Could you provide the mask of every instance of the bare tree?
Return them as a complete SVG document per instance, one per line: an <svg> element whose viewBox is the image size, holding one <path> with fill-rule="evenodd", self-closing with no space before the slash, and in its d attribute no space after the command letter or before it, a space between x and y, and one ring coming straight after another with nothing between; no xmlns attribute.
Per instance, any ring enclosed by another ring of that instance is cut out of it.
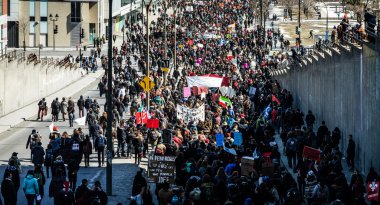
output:
<svg viewBox="0 0 380 205"><path fill-rule="evenodd" d="M288 12L289 16L292 21L293 17L292 12L292 7L298 5L298 0L279 0L279 4L283 6L285 6L285 7Z"/></svg>
<svg viewBox="0 0 380 205"><path fill-rule="evenodd" d="M29 26L29 20L26 18L24 17L20 19L18 23L19 25L19 27L23 34L23 48L25 52L26 50L26 43L25 41L26 37L27 29Z"/></svg>
<svg viewBox="0 0 380 205"><path fill-rule="evenodd" d="M311 13L310 8L314 8L315 4L316 4L315 0L303 0L302 4L303 8L304 15L305 15L307 19L309 18L310 14Z"/></svg>
<svg viewBox="0 0 380 205"><path fill-rule="evenodd" d="M360 23L362 22L365 9L370 8L377 8L376 1L372 0L347 0L343 1L343 6L346 6L346 9L353 11L356 16L356 19L358 23Z"/></svg>

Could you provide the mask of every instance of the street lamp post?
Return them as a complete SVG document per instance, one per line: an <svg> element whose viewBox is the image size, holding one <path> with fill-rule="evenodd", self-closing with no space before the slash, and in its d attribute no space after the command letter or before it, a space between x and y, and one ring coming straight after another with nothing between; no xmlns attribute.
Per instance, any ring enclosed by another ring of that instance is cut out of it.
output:
<svg viewBox="0 0 380 205"><path fill-rule="evenodd" d="M298 12L299 10L298 15L298 28L299 28L298 32L299 38L298 36L299 40L299 46L301 43L301 0L298 0Z"/></svg>
<svg viewBox="0 0 380 205"><path fill-rule="evenodd" d="M152 0L144 0L144 1L146 8L146 39L147 45L146 52L147 50L146 65L147 67L146 72L146 76L149 77L150 77L150 70L149 57L150 59L149 50L150 50L149 46L150 42L149 35L149 9L152 2ZM149 111L150 105L150 92L147 92L147 108Z"/></svg>
<svg viewBox="0 0 380 205"><path fill-rule="evenodd" d="M109 0L108 23L108 55L107 78L107 87L108 89L106 97L107 109L108 116L107 119L107 127L106 131L107 143L107 157L106 178L106 189L107 195L111 196L112 194L112 154L113 150L112 133L112 120L113 122L112 115L113 106L112 99L112 0Z"/></svg>
<svg viewBox="0 0 380 205"><path fill-rule="evenodd" d="M55 22L58 21L59 16L58 15L57 13L54 18L52 14L50 14L49 17L50 19L53 23L53 49L55 52L55 34L58 33L58 29L56 27Z"/></svg>
<svg viewBox="0 0 380 205"><path fill-rule="evenodd" d="M177 36L176 21L176 17L177 13L176 15L177 5L174 10L174 70L178 69L177 68L177 67L176 63L177 65L176 59L177 61L176 57L177 59L177 41L176 34Z"/></svg>

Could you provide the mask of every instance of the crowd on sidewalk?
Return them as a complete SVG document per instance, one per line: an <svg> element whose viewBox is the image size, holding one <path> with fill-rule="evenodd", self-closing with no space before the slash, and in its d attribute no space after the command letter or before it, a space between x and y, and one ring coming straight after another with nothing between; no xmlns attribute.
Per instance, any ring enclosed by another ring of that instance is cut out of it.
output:
<svg viewBox="0 0 380 205"><path fill-rule="evenodd" d="M70 135L66 132L60 133L58 127L52 127L49 144L45 150L42 145L38 132L34 129L29 137L26 148L31 148L31 160L35 166L35 170L30 170L22 183L22 187L29 204L39 203L44 196L45 175L42 166L46 167L46 177L51 173L52 181L49 187L49 197L54 197L54 204L107 204L107 198L98 181L90 191L85 178L77 188L77 174L84 155L85 167L89 167L89 157L95 149L98 157L98 166L103 167L107 142L105 137L108 117L112 119L112 141L118 148L112 152L114 157L135 158L135 164L140 164L141 159L151 154L162 156L176 156L174 166L175 178L155 184L157 189L152 191L142 169L136 174L132 187L131 204L153 204L155 195L160 205L193 204L296 205L303 204L314 205L365 204L370 198L372 204L378 204L378 199L366 197L366 183L378 183L379 177L373 168L365 180L357 170L349 181L343 173L342 159L344 155L339 147L342 137L339 128L330 131L323 121L315 133L315 117L310 110L306 116L299 110L293 109L293 98L291 92L285 89L269 75L269 68L276 68L276 63L287 61L288 55L276 55L270 60L268 56L272 42L282 37L278 31L266 30L254 23L256 15L249 0L217 1L208 1L159 3L149 11L162 14L150 26L149 58L150 79L154 80L155 86L150 92L150 105L146 104L147 96L139 83L142 78L138 75L138 71L147 72L147 44L143 29L140 24L129 25L123 45L113 47L112 103L113 113L103 112L95 99L81 97L76 103L71 99L54 100L52 104L52 121L57 121L61 112L63 121L68 114L69 126L73 126L75 107L79 109L79 117L84 117L89 130L87 135L79 128ZM17 190L21 187L21 164L14 152L5 171L2 187L2 194L7 204L17 204ZM355 144L351 135L346 155L348 164L353 170L355 163ZM98 84L100 96L109 93L106 74ZM43 120L48 104L42 99L39 103L38 119ZM167 67L166 60L176 58L174 72L165 73L162 68ZM165 24L167 30L173 30L177 24L176 43L172 31L168 33L166 46L162 34ZM319 151L317 156L304 156L305 147ZM178 9L176 16L166 15L163 8L172 8ZM148 125L148 120L159 120L158 126ZM102 65L107 71L106 58L102 56ZM132 57L137 63L137 70L132 66ZM278 142L285 148L280 151ZM249 166L242 163L250 160ZM276 140L278 134L281 140Z"/></svg>

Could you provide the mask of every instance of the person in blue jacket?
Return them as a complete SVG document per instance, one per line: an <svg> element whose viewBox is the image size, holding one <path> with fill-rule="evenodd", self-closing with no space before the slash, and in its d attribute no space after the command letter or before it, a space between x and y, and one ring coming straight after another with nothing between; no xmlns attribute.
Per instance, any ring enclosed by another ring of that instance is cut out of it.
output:
<svg viewBox="0 0 380 205"><path fill-rule="evenodd" d="M36 178L34 178L34 172L33 170L29 170L25 179L24 179L22 187L25 195L27 199L28 205L33 205L37 195L39 194L39 190L38 183Z"/></svg>

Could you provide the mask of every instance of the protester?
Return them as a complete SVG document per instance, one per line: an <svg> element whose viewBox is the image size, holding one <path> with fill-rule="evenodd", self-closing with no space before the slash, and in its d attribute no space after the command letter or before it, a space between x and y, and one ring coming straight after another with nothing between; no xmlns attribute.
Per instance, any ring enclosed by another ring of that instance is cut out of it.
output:
<svg viewBox="0 0 380 205"><path fill-rule="evenodd" d="M35 200L36 200L37 195L39 195L39 188L38 183L36 178L34 178L34 172L33 170L29 170L27 174L25 179L24 179L22 187L28 203L28 205L33 205Z"/></svg>
<svg viewBox="0 0 380 205"><path fill-rule="evenodd" d="M7 172L5 175L3 180L1 184L1 191L4 201L4 205L17 205L17 191L15 186L12 180L12 174L11 172Z"/></svg>
<svg viewBox="0 0 380 205"><path fill-rule="evenodd" d="M86 205L90 203L89 197L90 195L90 189L88 187L88 181L87 179L83 179L81 185L76 189L75 194L75 201L77 205Z"/></svg>
<svg viewBox="0 0 380 205"><path fill-rule="evenodd" d="M105 148L107 143L107 139L103 136L103 134L102 130L99 130L99 134L96 138L95 141L95 150L97 151L98 159L98 167L104 166L104 158Z"/></svg>
<svg viewBox="0 0 380 205"><path fill-rule="evenodd" d="M103 190L100 182L99 181L95 181L93 189L90 191L90 195L89 199L91 200L91 204L103 205L107 205L108 201L108 197L106 193Z"/></svg>
<svg viewBox="0 0 380 205"><path fill-rule="evenodd" d="M45 152L42 146L42 143L41 142L37 142L37 145L33 148L31 152L32 154L32 162L36 168L37 165L41 165L45 162L44 161Z"/></svg>
<svg viewBox="0 0 380 205"><path fill-rule="evenodd" d="M39 109L38 110L37 120L41 119L42 122L43 120L43 116L46 115L47 109L47 104L45 100L45 98L43 98L39 101L38 106Z"/></svg>

